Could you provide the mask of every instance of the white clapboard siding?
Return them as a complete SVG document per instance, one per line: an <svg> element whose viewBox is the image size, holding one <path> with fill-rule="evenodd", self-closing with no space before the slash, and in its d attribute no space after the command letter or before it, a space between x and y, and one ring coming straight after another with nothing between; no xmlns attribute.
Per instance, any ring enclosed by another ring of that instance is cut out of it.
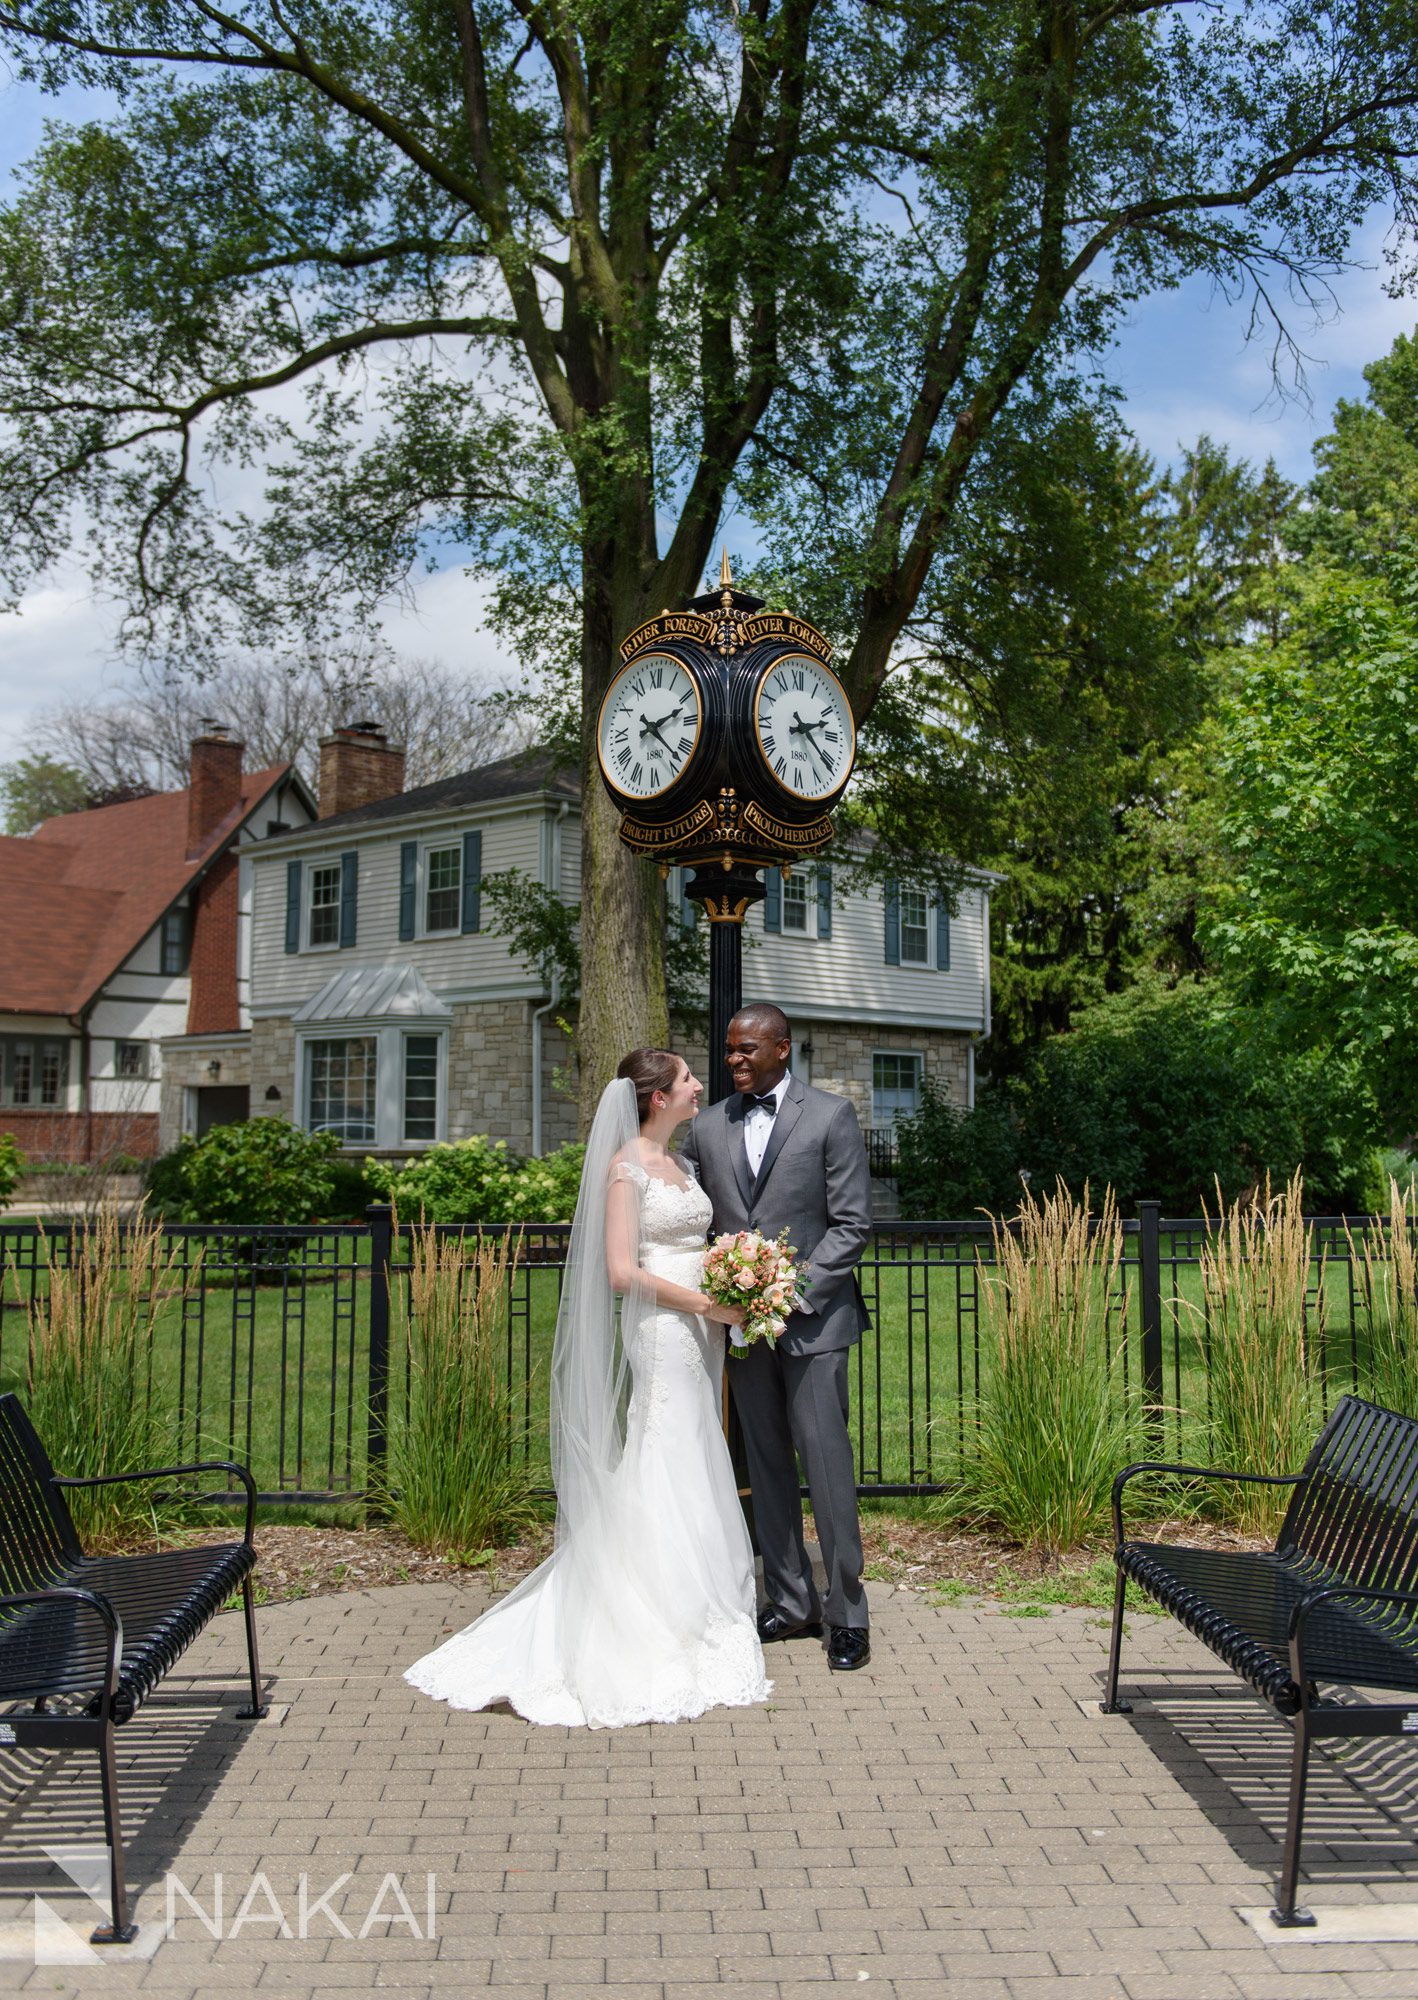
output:
<svg viewBox="0 0 1418 2000"><path fill-rule="evenodd" d="M756 904L747 922L753 945L744 952L744 996L774 1000L791 1015L980 1030L985 1026L984 901L980 887L968 884L960 893L958 910L951 920L950 970L885 963L885 913L880 891L842 893L834 882L831 938L819 939L811 927L808 934L765 932L763 904ZM935 914L930 914L930 956L935 957ZM809 925L815 925L815 908L809 907Z"/></svg>
<svg viewBox="0 0 1418 2000"><path fill-rule="evenodd" d="M405 839L453 841L473 827L482 830L482 874L516 868L536 878L539 867L539 812L482 816L471 810L434 828L414 822L381 823L377 829L332 829L328 848L304 836L298 845L273 842L270 852L253 853L252 1009L259 1016L289 1012L349 965L411 964L441 996L452 998L537 990L537 977L512 956L505 941L487 930L488 908L483 908L484 929L476 934L399 939L400 849ZM335 861L348 849L359 854L356 943L352 949L329 948L288 954L285 950L287 861L300 858L305 886L312 866Z"/></svg>

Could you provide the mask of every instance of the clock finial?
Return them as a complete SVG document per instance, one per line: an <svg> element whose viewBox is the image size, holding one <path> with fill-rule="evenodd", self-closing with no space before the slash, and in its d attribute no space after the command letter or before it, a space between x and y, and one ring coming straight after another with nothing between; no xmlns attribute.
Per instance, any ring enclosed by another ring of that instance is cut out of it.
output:
<svg viewBox="0 0 1418 2000"><path fill-rule="evenodd" d="M728 551L725 544L722 550L719 582L721 589L728 589L732 587L732 576Z"/></svg>

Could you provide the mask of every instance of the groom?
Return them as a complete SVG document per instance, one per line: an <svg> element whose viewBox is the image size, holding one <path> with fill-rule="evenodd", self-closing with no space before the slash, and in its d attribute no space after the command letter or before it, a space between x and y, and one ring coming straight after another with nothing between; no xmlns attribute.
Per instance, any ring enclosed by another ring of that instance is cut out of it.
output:
<svg viewBox="0 0 1418 2000"><path fill-rule="evenodd" d="M776 1342L759 1341L727 1365L744 1437L768 1602L757 1623L763 1642L819 1634L824 1611L829 1628L828 1664L837 1671L854 1671L869 1660L868 1615L848 1409L848 1356L869 1321L854 1270L870 1231L870 1184L866 1151L854 1109L846 1099L807 1087L790 1074L791 1030L784 1013L772 1004L750 1004L729 1025L724 1057L736 1092L694 1120L681 1151L713 1203L714 1233L753 1229L775 1238L785 1227L813 1283ZM827 1578L826 1603L819 1600L804 1542L798 1460L804 1469Z"/></svg>

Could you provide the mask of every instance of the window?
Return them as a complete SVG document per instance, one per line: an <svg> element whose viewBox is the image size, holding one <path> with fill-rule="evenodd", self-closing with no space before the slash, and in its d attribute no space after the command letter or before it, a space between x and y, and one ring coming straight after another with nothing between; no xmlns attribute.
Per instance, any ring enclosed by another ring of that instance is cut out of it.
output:
<svg viewBox="0 0 1418 2000"><path fill-rule="evenodd" d="M188 972L190 961L190 912L185 906L169 910L163 917L161 932L161 972L167 976L180 976Z"/></svg>
<svg viewBox="0 0 1418 2000"><path fill-rule="evenodd" d="M146 1042L124 1041L114 1041L114 1073L117 1078L138 1079L149 1077L149 1046Z"/></svg>
<svg viewBox="0 0 1418 2000"><path fill-rule="evenodd" d="M59 1107L63 1104L67 1080L68 1041L62 1039L50 1040L14 1037L0 1038L0 1084L5 1102L13 1106Z"/></svg>
<svg viewBox="0 0 1418 2000"><path fill-rule="evenodd" d="M316 865L311 867L308 928L308 945L312 948L338 945L340 927L341 867L337 863Z"/></svg>
<svg viewBox="0 0 1418 2000"><path fill-rule="evenodd" d="M924 890L903 887L899 893L900 917L900 957L903 964L928 965L930 961L929 948L928 906Z"/></svg>
<svg viewBox="0 0 1418 2000"><path fill-rule="evenodd" d="M807 935L809 929L809 878L804 870L792 870L783 881L781 917L783 931Z"/></svg>
<svg viewBox="0 0 1418 2000"><path fill-rule="evenodd" d="M389 1148L432 1144L445 1136L447 1031L430 1023L421 1028L398 1021L381 1021L338 1036L321 1029L299 1037L298 1058L302 1086L301 1121L309 1131L333 1131L346 1145L376 1145Z"/></svg>
<svg viewBox="0 0 1418 2000"><path fill-rule="evenodd" d="M373 1034L307 1042L307 1128L312 1131L330 1130L346 1141L375 1141L377 1124L377 1039Z"/></svg>
<svg viewBox="0 0 1418 2000"><path fill-rule="evenodd" d="M911 1116L919 1109L924 1057L916 1053L876 1052L872 1060L872 1124L874 1128L890 1128L899 1118Z"/></svg>
<svg viewBox="0 0 1418 2000"><path fill-rule="evenodd" d="M438 1082L440 1042L438 1036L409 1034L404 1037L403 1103L402 1136L406 1143L434 1141L438 1134Z"/></svg>
<svg viewBox="0 0 1418 2000"><path fill-rule="evenodd" d="M425 851L424 931L429 934L459 931L461 920L462 880L462 850L460 844L431 848Z"/></svg>

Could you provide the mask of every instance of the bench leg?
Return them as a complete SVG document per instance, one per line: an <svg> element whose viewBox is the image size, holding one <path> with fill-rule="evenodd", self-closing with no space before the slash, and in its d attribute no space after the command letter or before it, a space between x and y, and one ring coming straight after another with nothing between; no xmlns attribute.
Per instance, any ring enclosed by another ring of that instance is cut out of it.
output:
<svg viewBox="0 0 1418 2000"><path fill-rule="evenodd" d="M1126 1714L1132 1712L1131 1703L1118 1700L1118 1683L1123 1626L1126 1580L1123 1570L1119 1566L1116 1577L1115 1598L1108 1667L1104 1698L1100 1706L1101 1712L1107 1714Z"/></svg>
<svg viewBox="0 0 1418 2000"><path fill-rule="evenodd" d="M136 1937L138 1926L129 1918L117 1783L113 1725L109 1719L104 1724L99 1749L105 1830L110 1862L111 1923L97 1927L90 1933L93 1944L129 1943Z"/></svg>
<svg viewBox="0 0 1418 2000"><path fill-rule="evenodd" d="M260 1719L268 1713L268 1705L263 1702L259 1666L251 1579L249 1575L243 1579L243 1605L248 1653L251 1694L251 1706L237 1711L241 1719Z"/></svg>
<svg viewBox="0 0 1418 2000"><path fill-rule="evenodd" d="M1295 1905L1304 1813L1310 1740L1303 1710L1293 1720L1294 1748L1284 1853L1277 1906L1271 1910L1272 1921L1280 1928L1312 1927L1316 1920L1307 1909Z"/></svg>

